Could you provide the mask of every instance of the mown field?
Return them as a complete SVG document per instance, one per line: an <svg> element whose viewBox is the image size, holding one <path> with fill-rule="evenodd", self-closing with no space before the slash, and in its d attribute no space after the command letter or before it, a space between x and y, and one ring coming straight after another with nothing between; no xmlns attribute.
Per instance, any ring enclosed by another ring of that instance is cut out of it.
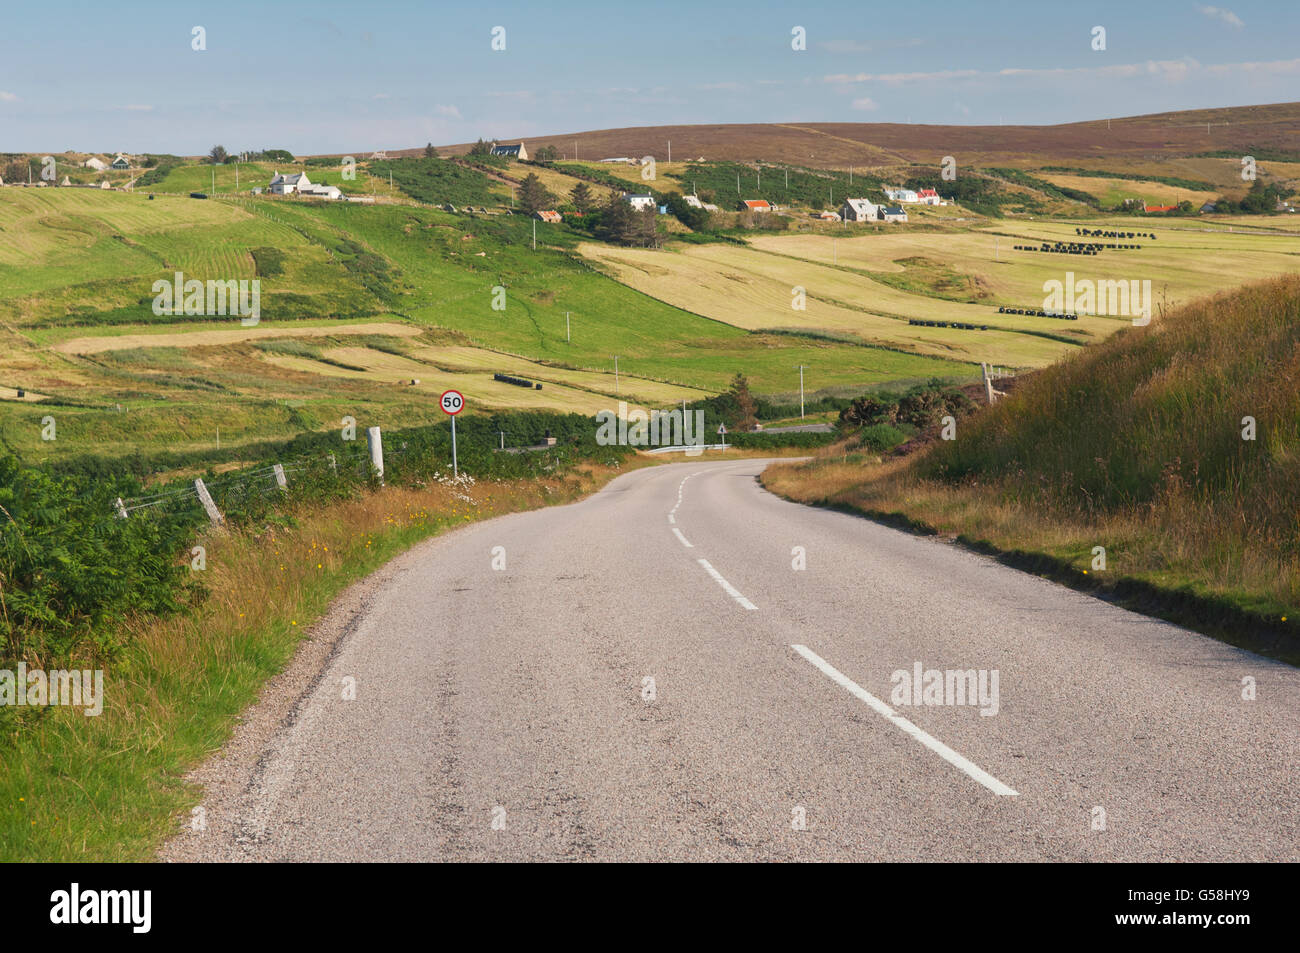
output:
<svg viewBox="0 0 1300 953"><path fill-rule="evenodd" d="M747 373L759 392L789 392L798 385L797 364L809 365L809 388L863 388L882 381L969 377L973 368L963 363L806 337L754 333L661 303L599 273L573 255L578 239L561 227L541 226L534 252L531 223L521 216L470 217L408 206L350 206L248 198L199 200L164 194L0 189L0 225L8 240L0 247L1 387L43 395L44 401L0 402L0 441L31 462L99 454L114 456L159 448L199 451L289 437L301 431L335 426L344 415L390 427L438 420L437 393L452 385L466 393L472 412L511 408L597 411L625 399L653 406L700 398L721 391L736 372ZM259 279L263 314L257 327L243 327L236 316L154 315L152 283L178 270L195 279ZM496 371L542 382L541 391L492 381ZM57 419L57 439L42 440L42 418Z"/></svg>

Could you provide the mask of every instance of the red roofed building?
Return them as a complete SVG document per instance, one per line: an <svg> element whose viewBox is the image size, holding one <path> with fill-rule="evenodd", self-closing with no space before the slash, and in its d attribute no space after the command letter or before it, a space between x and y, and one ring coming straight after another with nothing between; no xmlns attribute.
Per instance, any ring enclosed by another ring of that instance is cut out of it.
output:
<svg viewBox="0 0 1300 953"><path fill-rule="evenodd" d="M766 213L774 210L774 206L765 200L743 200L743 210Z"/></svg>
<svg viewBox="0 0 1300 953"><path fill-rule="evenodd" d="M1175 210L1179 207L1175 205L1148 205L1144 203L1143 210L1147 213L1167 213Z"/></svg>
<svg viewBox="0 0 1300 953"><path fill-rule="evenodd" d="M540 210L535 213L536 218L544 222L551 223L560 223L563 219L558 211L550 210Z"/></svg>
<svg viewBox="0 0 1300 953"><path fill-rule="evenodd" d="M944 204L942 200L935 189L922 189L917 192L917 203L936 206Z"/></svg>

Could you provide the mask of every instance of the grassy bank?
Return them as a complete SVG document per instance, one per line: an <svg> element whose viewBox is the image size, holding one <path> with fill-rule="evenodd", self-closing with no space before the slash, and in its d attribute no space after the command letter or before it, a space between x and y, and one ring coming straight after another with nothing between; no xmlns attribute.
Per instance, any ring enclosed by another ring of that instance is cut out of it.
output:
<svg viewBox="0 0 1300 953"><path fill-rule="evenodd" d="M1300 479L1300 279L1287 276L1187 305L1143 328L1132 328L1031 377L1009 397L961 422L953 441L938 441L918 453L899 459L847 458L841 448L829 448L807 465L774 467L763 476L766 486L794 500L842 507L961 540L1023 566L1121 599L1220 637L1294 661L1300 660ZM1096 546L1105 549L1103 569Z"/></svg>
<svg viewBox="0 0 1300 953"><path fill-rule="evenodd" d="M617 465L581 463L551 476L452 486L430 481L426 487L390 487L327 507L304 505L252 529L205 535L207 597L194 612L165 618L149 617L130 621L126 648L105 665L103 714L92 718L73 708L22 709L0 738L0 861L147 860L160 840L174 829L177 816L199 802L201 794L183 781L184 774L223 743L242 710L254 701L262 684L287 663L304 634L340 591L417 542L472 521L529 508L574 501L622 472L654 461L630 457Z"/></svg>

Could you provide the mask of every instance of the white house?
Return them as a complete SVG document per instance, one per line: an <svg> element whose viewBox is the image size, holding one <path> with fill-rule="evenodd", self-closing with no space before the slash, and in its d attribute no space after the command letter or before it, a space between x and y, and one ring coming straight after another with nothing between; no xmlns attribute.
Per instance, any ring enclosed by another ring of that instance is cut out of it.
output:
<svg viewBox="0 0 1300 953"><path fill-rule="evenodd" d="M937 206L945 204L944 202L934 189L922 189L917 192L917 203L926 205Z"/></svg>
<svg viewBox="0 0 1300 953"><path fill-rule="evenodd" d="M344 196L340 189L332 185L308 184L304 185L300 183L297 190L298 194L302 196L335 200L339 200Z"/></svg>
<svg viewBox="0 0 1300 953"><path fill-rule="evenodd" d="M111 168L115 170L126 170L130 168L130 163L128 158L124 155L118 154L111 164Z"/></svg>
<svg viewBox="0 0 1300 953"><path fill-rule="evenodd" d="M909 203L914 204L918 202L918 196L916 192L912 190L901 188L886 188L882 189L887 199L894 202Z"/></svg>
<svg viewBox="0 0 1300 953"><path fill-rule="evenodd" d="M629 194L624 197L635 210L654 209L656 205L654 196L650 194Z"/></svg>
<svg viewBox="0 0 1300 953"><path fill-rule="evenodd" d="M881 221L892 222L901 222L906 223L908 220L907 212L900 206L887 207L885 206L880 206L879 216Z"/></svg>
<svg viewBox="0 0 1300 953"><path fill-rule="evenodd" d="M97 157L92 156L83 162L82 166L97 172L102 172L108 168L108 164Z"/></svg>
<svg viewBox="0 0 1300 953"><path fill-rule="evenodd" d="M283 195L293 194L304 188L311 188L312 184L305 172L286 175L277 171L269 185L269 190L272 194Z"/></svg>
<svg viewBox="0 0 1300 953"><path fill-rule="evenodd" d="M492 155L527 161L528 155L524 142L515 144L503 144L495 145L491 151Z"/></svg>
<svg viewBox="0 0 1300 953"><path fill-rule="evenodd" d="M841 210L841 215L844 221L858 222L877 221L880 207L864 198L850 198L845 200Z"/></svg>

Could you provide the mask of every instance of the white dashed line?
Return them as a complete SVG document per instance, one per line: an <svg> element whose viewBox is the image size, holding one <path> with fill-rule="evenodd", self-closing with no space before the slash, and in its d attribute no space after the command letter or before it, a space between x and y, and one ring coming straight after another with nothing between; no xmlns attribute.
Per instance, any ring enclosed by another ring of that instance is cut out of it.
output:
<svg viewBox="0 0 1300 953"><path fill-rule="evenodd" d="M758 608L732 586L707 560L700 558L698 562L731 597L747 610L755 610Z"/></svg>
<svg viewBox="0 0 1300 953"><path fill-rule="evenodd" d="M674 527L672 531L683 545L688 548L694 548L692 544L686 539L680 530Z"/></svg>
<svg viewBox="0 0 1300 953"><path fill-rule="evenodd" d="M1018 796L1018 792L998 780L897 713L893 709L858 685L804 645L792 643L791 647L833 681L837 683L906 733L997 795Z"/></svg>

